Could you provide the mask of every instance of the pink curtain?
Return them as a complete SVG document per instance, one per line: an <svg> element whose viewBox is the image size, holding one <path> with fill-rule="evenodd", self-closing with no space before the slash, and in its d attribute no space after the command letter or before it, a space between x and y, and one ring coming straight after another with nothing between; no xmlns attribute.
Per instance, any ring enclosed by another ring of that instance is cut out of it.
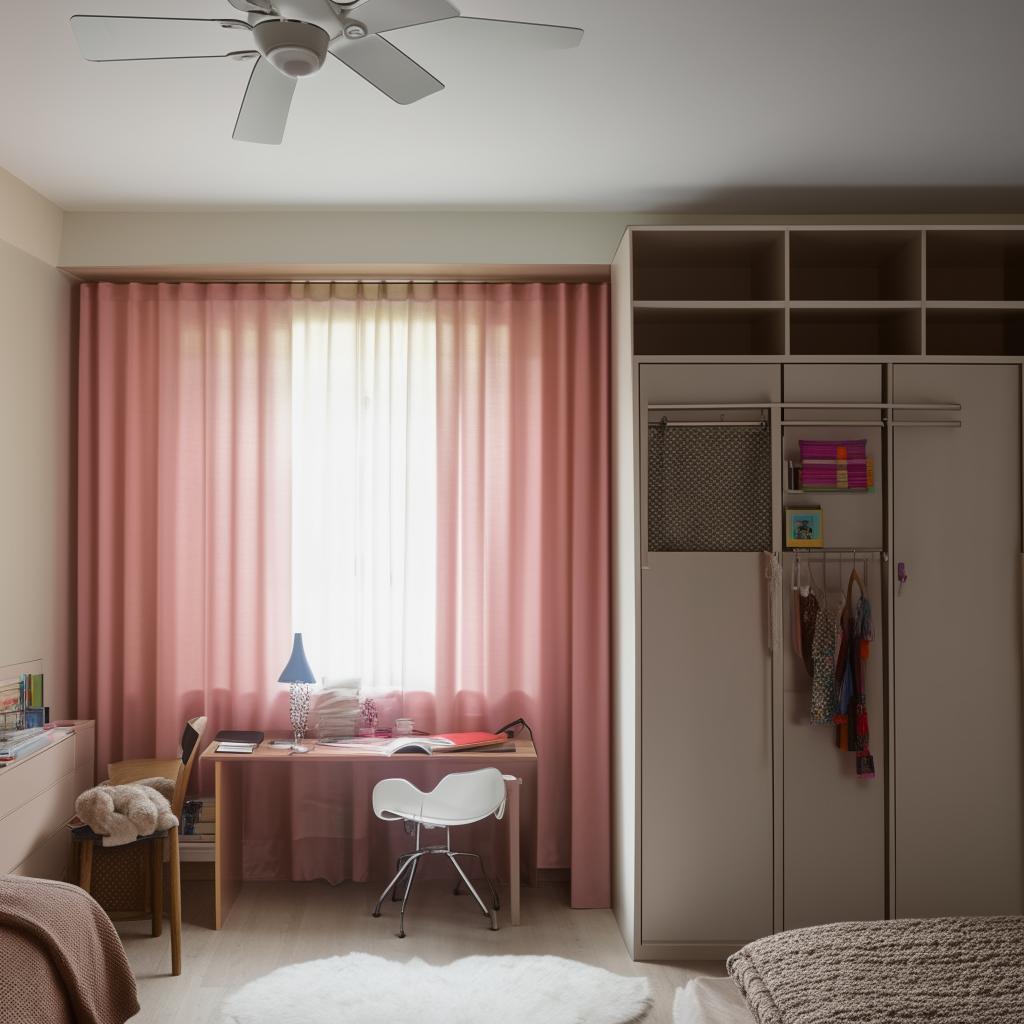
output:
<svg viewBox="0 0 1024 1024"><path fill-rule="evenodd" d="M282 728L287 720L285 692L274 684L290 645L290 303L287 285L89 285L82 288L80 359L78 713L98 720L98 762L173 752L185 717L206 712L216 728ZM607 286L601 285L437 285L438 540L437 681L435 693L405 693L405 712L426 728L490 729L521 716L533 727L539 751L534 833L531 785L524 810L526 861L542 868L571 868L573 906L603 907L610 903L609 634L609 343ZM248 790L245 851L247 878L362 879L383 875L404 842L398 831L372 819L368 791L386 769L354 765L346 776L308 764L285 772L267 768ZM465 847L503 856L501 831L483 824L464 837ZM437 774L425 762L418 779L431 785Z"/></svg>
<svg viewBox="0 0 1024 1024"><path fill-rule="evenodd" d="M286 661L290 642L290 378L291 309L287 284L84 285L80 292L78 484L77 696L79 716L97 719L97 769L121 758L174 755L185 719L207 713L213 730L286 719L286 696L269 684Z"/></svg>
<svg viewBox="0 0 1024 1024"><path fill-rule="evenodd" d="M437 718L468 729L487 728L523 716L533 728L538 748L538 867L571 867L572 904L576 907L610 906L610 729L609 338L607 285L584 284L464 284L440 286L438 316L439 550ZM422 717L407 696L407 712Z"/></svg>

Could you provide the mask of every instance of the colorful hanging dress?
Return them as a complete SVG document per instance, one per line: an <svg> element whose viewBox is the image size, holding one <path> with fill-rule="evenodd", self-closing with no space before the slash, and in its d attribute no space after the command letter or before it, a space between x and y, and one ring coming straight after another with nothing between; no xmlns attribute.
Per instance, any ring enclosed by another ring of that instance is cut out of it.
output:
<svg viewBox="0 0 1024 1024"><path fill-rule="evenodd" d="M870 602L864 592L859 574L854 570L851 574L847 590L847 597L840 624L841 640L837 654L834 676L836 740L839 749L857 754L857 775L866 778L875 778L874 764L869 745L869 731L865 679L865 665L874 636ZM852 601L852 587L856 583L861 594L855 605Z"/></svg>

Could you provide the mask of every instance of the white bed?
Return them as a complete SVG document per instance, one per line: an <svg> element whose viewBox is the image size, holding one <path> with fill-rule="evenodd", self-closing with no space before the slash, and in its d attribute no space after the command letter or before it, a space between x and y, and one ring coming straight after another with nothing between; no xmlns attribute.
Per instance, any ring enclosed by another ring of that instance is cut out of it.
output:
<svg viewBox="0 0 1024 1024"><path fill-rule="evenodd" d="M691 980L685 987L677 990L673 1011L673 1024L753 1024L754 1020L741 993L732 978L699 977Z"/></svg>

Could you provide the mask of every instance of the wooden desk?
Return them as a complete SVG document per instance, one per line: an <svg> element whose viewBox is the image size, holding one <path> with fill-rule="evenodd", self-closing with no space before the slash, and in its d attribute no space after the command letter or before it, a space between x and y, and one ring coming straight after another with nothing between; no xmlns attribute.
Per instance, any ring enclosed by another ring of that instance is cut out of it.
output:
<svg viewBox="0 0 1024 1024"><path fill-rule="evenodd" d="M212 742L201 755L201 759L214 764L216 817L215 832L215 929L223 926L242 885L243 790L246 765L277 763L284 766L300 763L330 763L342 766L362 763L389 764L397 777L403 775L403 764L429 762L456 771L492 766L515 778L506 781L508 797L506 809L509 849L510 921L514 926L520 924L520 791L523 769L536 765L537 757L533 742L516 739L516 752L496 753L485 750L443 753L395 755L391 757L336 747L315 746L306 754L297 754L286 748L270 747L269 740L291 738L287 733L269 734L253 754L216 753L217 741Z"/></svg>

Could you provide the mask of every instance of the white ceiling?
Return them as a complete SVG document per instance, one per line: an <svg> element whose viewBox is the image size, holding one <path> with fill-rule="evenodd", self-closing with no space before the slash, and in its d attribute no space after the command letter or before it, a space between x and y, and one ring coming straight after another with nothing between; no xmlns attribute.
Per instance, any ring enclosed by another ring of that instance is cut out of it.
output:
<svg viewBox="0 0 1024 1024"><path fill-rule="evenodd" d="M587 32L580 50L506 53L498 31L489 45L469 47L457 24L441 23L395 32L389 37L447 84L446 90L409 107L395 105L337 62L298 85L284 144L277 148L234 143L230 136L251 65L228 60L91 65L80 58L67 22L75 12L194 17L233 16L227 0L3 0L5 54L0 66L0 164L66 209L319 207L665 211L763 204L806 209L809 196L838 211L849 194L876 195L907 209L962 202L962 208L1024 206L1024 4L1017 0L529 0L460 0L464 14L580 25Z"/></svg>

